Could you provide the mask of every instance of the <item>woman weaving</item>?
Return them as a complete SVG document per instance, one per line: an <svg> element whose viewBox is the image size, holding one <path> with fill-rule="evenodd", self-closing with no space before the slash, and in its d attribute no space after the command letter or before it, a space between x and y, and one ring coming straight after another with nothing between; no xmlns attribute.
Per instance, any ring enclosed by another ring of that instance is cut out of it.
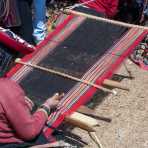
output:
<svg viewBox="0 0 148 148"><path fill-rule="evenodd" d="M42 106L38 108L36 112L32 114L31 113L31 112L33 105L32 101L28 99L25 95L25 94L19 85L14 82L10 80L5 78L1 78L0 81L0 91L1 89L0 96L0 147L11 147L16 148L14 147L28 146L26 147L36 144L48 143L48 142L44 137L42 134L42 131L48 118L51 109L56 107L59 102L59 101L63 96L63 94L60 95L57 93L50 98L49 97Z"/></svg>

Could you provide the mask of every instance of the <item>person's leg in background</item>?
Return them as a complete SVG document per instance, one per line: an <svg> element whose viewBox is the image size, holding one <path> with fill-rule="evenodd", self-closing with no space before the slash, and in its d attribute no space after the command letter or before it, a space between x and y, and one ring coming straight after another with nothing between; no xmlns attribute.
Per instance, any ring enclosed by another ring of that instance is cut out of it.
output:
<svg viewBox="0 0 148 148"><path fill-rule="evenodd" d="M46 23L45 25L46 19L46 0L35 0L33 1L34 7L34 18L33 20L34 24L33 22L34 27L33 36L36 43L38 43L43 40L44 40L44 39L46 36Z"/></svg>
<svg viewBox="0 0 148 148"><path fill-rule="evenodd" d="M31 6L30 4L31 0L18 0L18 6L20 14L21 22L21 26L17 28L18 32L19 35L25 40L29 43L33 44L33 39L32 35L33 31L32 20L32 13Z"/></svg>

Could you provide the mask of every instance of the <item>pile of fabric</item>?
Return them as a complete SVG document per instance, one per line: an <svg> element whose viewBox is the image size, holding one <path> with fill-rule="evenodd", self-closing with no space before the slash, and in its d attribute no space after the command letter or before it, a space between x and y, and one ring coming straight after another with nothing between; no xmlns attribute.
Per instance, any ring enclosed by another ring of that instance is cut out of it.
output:
<svg viewBox="0 0 148 148"><path fill-rule="evenodd" d="M142 68L146 70L148 70L148 34L143 41L136 47L132 55L131 56L132 61L133 61L137 64Z"/></svg>

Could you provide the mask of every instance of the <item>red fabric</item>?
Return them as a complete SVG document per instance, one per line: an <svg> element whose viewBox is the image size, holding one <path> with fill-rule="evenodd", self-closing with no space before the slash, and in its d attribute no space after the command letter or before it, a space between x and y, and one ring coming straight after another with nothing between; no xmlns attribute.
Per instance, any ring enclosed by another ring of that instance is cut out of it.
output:
<svg viewBox="0 0 148 148"><path fill-rule="evenodd" d="M114 17L112 16L116 15L118 7L119 0L94 0L94 1L87 3L89 4L84 4L87 6L97 11L105 14L105 15L109 17ZM89 1L90 0L79 0L81 4L82 3Z"/></svg>
<svg viewBox="0 0 148 148"><path fill-rule="evenodd" d="M40 111L36 111L32 116L29 109L29 108L25 100L25 95L23 91L18 84L8 79L2 79L1 77L0 82L0 129L0 143L4 143L21 142L33 139L34 138L40 133L44 126L47 119L47 118L44 112Z"/></svg>
<svg viewBox="0 0 148 148"><path fill-rule="evenodd" d="M28 43L27 42L24 44L20 42L16 41L12 38L8 36L8 35L3 32L0 32L0 42L6 45L12 49L16 51L21 52L21 53L26 55L27 54L31 53L31 52L35 51L36 48L34 46L34 49L32 45L32 47L27 46Z"/></svg>

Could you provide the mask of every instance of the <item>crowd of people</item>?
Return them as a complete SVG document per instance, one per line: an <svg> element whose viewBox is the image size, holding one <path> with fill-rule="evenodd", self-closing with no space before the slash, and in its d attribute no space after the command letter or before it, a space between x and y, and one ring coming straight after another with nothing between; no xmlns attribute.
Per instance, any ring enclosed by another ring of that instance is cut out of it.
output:
<svg viewBox="0 0 148 148"><path fill-rule="evenodd" d="M71 3L72 4L77 3L81 3L84 7L84 5L98 12L98 13L102 13L105 15L104 16L113 18L114 17L118 14L120 18L123 18L123 21L129 21L129 17L132 15L133 22L138 20L136 19L140 19L139 21L143 22L144 18L148 16L148 6L146 0L115 0L66 0L62 1L52 0L0 0L0 7L1 7L0 11L2 11L0 17L0 24L6 28L11 28L11 30L18 34L28 42L32 44L34 43L38 43L44 39L46 37L47 33L46 28L47 30L46 24L46 4L48 5L47 6L52 5L57 5L60 3ZM131 13L131 15L128 14Z"/></svg>
<svg viewBox="0 0 148 148"><path fill-rule="evenodd" d="M46 122L50 113L50 110L58 105L59 101L63 96L63 94L56 94L49 98L47 100L44 104L37 109L35 113L31 113L33 102L28 98L26 96L22 89L19 85L14 82L10 80L5 78L0 78L0 91L1 89L0 96L0 147L22 147L27 145L47 143L47 141L42 138L42 132L44 128ZM46 18L46 3L53 5L59 1L49 0L0 0L0 25L5 28L9 28L10 29L20 36L25 40L31 44L36 44L40 42L45 39L47 33ZM125 21L125 16L119 13L120 8L122 5L123 12L128 10L135 9L140 11L133 13L138 13L140 17L139 21L143 22L144 18L148 17L148 5L144 5L146 4L144 0L133 0L135 1L130 0L124 1L120 0L96 0L88 2L90 0L80 0L78 1L73 1L73 3L80 3L85 6L96 11L97 13L101 13L104 17L113 18L118 14L122 19L122 15Z"/></svg>

